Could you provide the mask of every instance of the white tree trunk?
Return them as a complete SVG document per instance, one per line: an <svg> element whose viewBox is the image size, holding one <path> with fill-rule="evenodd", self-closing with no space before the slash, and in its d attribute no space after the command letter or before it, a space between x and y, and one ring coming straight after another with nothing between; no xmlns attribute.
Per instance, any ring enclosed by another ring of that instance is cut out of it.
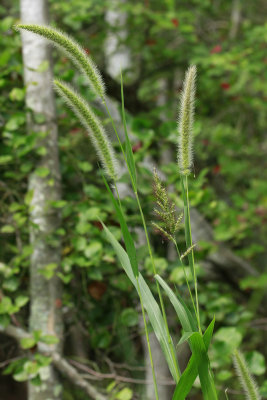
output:
<svg viewBox="0 0 267 400"><path fill-rule="evenodd" d="M29 177L29 190L33 194L30 210L31 231L30 240L33 250L31 258L30 277L30 330L40 330L45 334L56 335L59 339L59 345L54 345L56 351L61 352L63 327L60 306L61 286L57 277L48 280L41 275L39 271L52 262L59 265L61 249L59 240L56 236L56 231L60 225L60 214L57 209L50 206L50 201L56 201L60 199L60 178L57 139L57 132L56 117L53 90L51 86L52 78L51 57L47 42L37 35L23 31L22 36L24 71L24 80L26 88L26 104L30 110L28 114L28 132L37 132L40 136L37 146L43 146L45 154L40 157L36 164L36 168ZM28 400L61 400L59 381L53 366L42 368L41 374L43 381L41 386L34 386L29 383ZM20 0L22 23L47 24L47 0ZM36 172L39 167L47 168L50 173L45 177L40 177Z"/></svg>
<svg viewBox="0 0 267 400"><path fill-rule="evenodd" d="M120 43L122 41L127 37L127 31L124 27L126 23L127 19L127 14L120 11L120 5L126 1L124 0L114 0L111 2L113 9L107 10L105 17L106 21L110 27L118 29L117 32L110 31L106 40L105 46L106 66L107 71L112 78L120 80L120 72L129 69L131 65L131 57L129 49L125 45Z"/></svg>

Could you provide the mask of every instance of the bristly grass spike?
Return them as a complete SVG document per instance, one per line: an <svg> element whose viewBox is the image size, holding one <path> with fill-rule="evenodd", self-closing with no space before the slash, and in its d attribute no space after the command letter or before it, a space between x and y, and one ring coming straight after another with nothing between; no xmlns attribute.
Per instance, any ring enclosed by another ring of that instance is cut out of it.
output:
<svg viewBox="0 0 267 400"><path fill-rule="evenodd" d="M98 156L105 171L112 181L116 181L118 176L118 170L116 157L111 143L100 121L94 113L89 105L71 86L66 84L59 80L54 80L54 87L57 92L66 102L74 112L86 129L97 152Z"/></svg>
<svg viewBox="0 0 267 400"><path fill-rule="evenodd" d="M243 355L240 351L236 350L235 351L233 357L234 365L241 384L245 392L247 400L261 400L261 398L257 385L254 380L250 372L246 362Z"/></svg>
<svg viewBox="0 0 267 400"><path fill-rule="evenodd" d="M84 49L72 38L64 32L64 33L57 29L49 26L45 26L33 24L18 24L13 27L17 30L21 29L26 30L39 35L46 38L54 45L58 47L64 51L67 56L69 56L80 71L86 78L94 92L101 97L104 102L105 94L105 86L101 75L97 67L92 60L88 55Z"/></svg>
<svg viewBox="0 0 267 400"><path fill-rule="evenodd" d="M195 65L188 67L183 85L183 87L180 102L180 108L178 122L178 130L179 134L178 139L178 164L180 173L185 176L189 175L192 169L193 159L193 151L192 147L193 143L193 128L194 114L195 92L196 91L195 86L196 74L197 70Z"/></svg>

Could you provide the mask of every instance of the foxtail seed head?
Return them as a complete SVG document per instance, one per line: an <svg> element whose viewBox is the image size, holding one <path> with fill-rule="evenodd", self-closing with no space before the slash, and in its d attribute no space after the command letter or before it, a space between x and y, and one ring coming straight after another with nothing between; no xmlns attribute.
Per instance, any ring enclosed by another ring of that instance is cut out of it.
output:
<svg viewBox="0 0 267 400"><path fill-rule="evenodd" d="M194 116L195 88L196 73L197 71L195 65L189 67L186 73L181 96L180 104L180 108L178 122L178 130L179 134L178 141L178 164L181 175L189 175L191 171L193 161L192 148L192 135Z"/></svg>
<svg viewBox="0 0 267 400"><path fill-rule="evenodd" d="M194 248L196 245L197 244L194 244L188 248L181 256L181 258L180 256L181 260L187 256Z"/></svg>
<svg viewBox="0 0 267 400"><path fill-rule="evenodd" d="M86 78L94 92L98 95L104 100L105 92L105 87L101 75L96 66L86 52L75 40L59 30L48 26L44 26L32 24L17 24L14 29L18 30L21 29L29 31L39 35L49 40L53 44L63 50L67 56L71 58L80 71Z"/></svg>
<svg viewBox="0 0 267 400"><path fill-rule="evenodd" d="M68 85L58 80L54 80L54 87L58 94L63 98L79 119L86 129L91 139L103 167L107 175L114 181L117 179L117 163L112 145L100 121L91 109L88 103Z"/></svg>
<svg viewBox="0 0 267 400"><path fill-rule="evenodd" d="M161 222L161 226L153 221L152 224L156 229L160 233L168 240L172 240L175 244L175 234L180 227L183 215L176 216L175 204L169 197L166 189L163 185L157 173L156 169L154 169L154 178L153 183L154 195L156 202L157 208L154 209L155 214Z"/></svg>
<svg viewBox="0 0 267 400"><path fill-rule="evenodd" d="M259 393L258 388L252 376L251 375L245 360L242 354L242 353L237 350L234 353L233 359L235 368L241 384L245 392L247 400L261 400L261 397Z"/></svg>

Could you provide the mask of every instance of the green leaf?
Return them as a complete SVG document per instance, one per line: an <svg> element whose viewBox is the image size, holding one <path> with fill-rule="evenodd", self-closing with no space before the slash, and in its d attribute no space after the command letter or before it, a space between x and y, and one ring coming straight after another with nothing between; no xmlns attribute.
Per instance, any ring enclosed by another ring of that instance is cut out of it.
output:
<svg viewBox="0 0 267 400"><path fill-rule="evenodd" d="M86 161L82 161L84 162L80 162L79 161L78 166L83 172L89 172L93 170L93 168L92 164Z"/></svg>
<svg viewBox="0 0 267 400"><path fill-rule="evenodd" d="M1 22L1 29L2 31L6 31L11 28L14 23L14 17L9 16L4 18L3 18Z"/></svg>
<svg viewBox="0 0 267 400"><path fill-rule="evenodd" d="M262 354L257 351L250 351L252 352L248 352L245 356L245 359L247 363L249 369L252 374L257 375L261 375L265 373L266 369L265 360Z"/></svg>
<svg viewBox="0 0 267 400"><path fill-rule="evenodd" d="M59 201L54 201L50 203L51 206L55 208L62 208L68 203L64 200L57 200Z"/></svg>
<svg viewBox="0 0 267 400"><path fill-rule="evenodd" d="M40 339L40 341L49 345L52 344L57 344L59 341L58 337L57 337L53 335L43 335Z"/></svg>
<svg viewBox="0 0 267 400"><path fill-rule="evenodd" d="M35 69L36 72L44 72L48 70L49 66L49 64L47 60L43 60L45 61L42 61L38 67L38 68Z"/></svg>
<svg viewBox="0 0 267 400"><path fill-rule="evenodd" d="M40 375L39 374L30 379L30 381L31 385L38 386L39 386L43 383L42 382Z"/></svg>
<svg viewBox="0 0 267 400"><path fill-rule="evenodd" d="M49 168L45 167L39 167L35 170L35 174L42 178L44 178L48 176L50 172Z"/></svg>
<svg viewBox="0 0 267 400"><path fill-rule="evenodd" d="M131 400L133 395L133 393L131 389L126 387L121 390L121 391L117 393L115 399L120 400Z"/></svg>
<svg viewBox="0 0 267 400"><path fill-rule="evenodd" d="M76 250L81 251L82 251L86 248L87 242L85 238L86 237L80 236L76 237L75 235L74 240L74 245L76 249Z"/></svg>
<svg viewBox="0 0 267 400"><path fill-rule="evenodd" d="M23 370L13 375L14 380L19 381L17 382L22 382L28 380L28 375L26 371Z"/></svg>
<svg viewBox="0 0 267 400"><path fill-rule="evenodd" d="M9 315L5 314L1 315L0 316L0 330L5 328L9 325L10 321L10 319Z"/></svg>
<svg viewBox="0 0 267 400"><path fill-rule="evenodd" d="M173 355L175 352L173 342L169 343L168 336L163 318L160 309L144 279L140 273L139 274L137 279L134 275L130 261L128 256L126 252L110 231L102 221L103 227L108 239L112 246L124 270L134 286L138 293L138 287L137 280L138 279L142 299L144 307L148 315L149 319L154 331L157 338L160 344L171 373L175 381L178 382L179 376L173 359Z"/></svg>
<svg viewBox="0 0 267 400"><path fill-rule="evenodd" d="M265 380L261 386L260 389L260 393L264 398L267 397L267 380Z"/></svg>
<svg viewBox="0 0 267 400"><path fill-rule="evenodd" d="M17 297L16 297L15 301L15 305L19 308L21 308L28 303L29 299L29 298L30 297L21 295Z"/></svg>
<svg viewBox="0 0 267 400"><path fill-rule="evenodd" d="M195 332L190 339L190 345L192 353L195 357L195 361L198 367L198 372L199 376L204 400L217 400L217 394L212 373L210 369L210 365L206 347L202 336L199 332Z"/></svg>
<svg viewBox="0 0 267 400"><path fill-rule="evenodd" d="M12 233L16 230L15 229L12 225L5 225L1 228L1 232L4 233Z"/></svg>
<svg viewBox="0 0 267 400"><path fill-rule="evenodd" d="M112 339L111 334L105 329L101 329L103 330L93 331L91 334L92 342L92 346L95 348L107 349L110 345Z"/></svg>
<svg viewBox="0 0 267 400"><path fill-rule="evenodd" d="M73 279L74 275L72 273L70 274L63 274L59 272L58 274L57 272L57 276L66 284L67 284Z"/></svg>
<svg viewBox="0 0 267 400"><path fill-rule="evenodd" d="M36 153L40 156L45 156L47 153L47 148L43 146L38 147L36 150L35 148Z"/></svg>
<svg viewBox="0 0 267 400"><path fill-rule="evenodd" d="M24 198L24 201L27 206L30 206L34 193L34 190L32 189L30 190L29 190L26 194Z"/></svg>
<svg viewBox="0 0 267 400"><path fill-rule="evenodd" d="M25 123L25 115L21 114L16 114L18 115L15 115L9 119L5 126L5 129L8 131L14 131L18 129L19 127Z"/></svg>
<svg viewBox="0 0 267 400"><path fill-rule="evenodd" d="M168 265L168 264L165 258L161 257L155 257L154 260L155 269L158 273L162 273L167 269ZM149 273L153 274L153 270L154 270L152 261L150 257L148 257L145 261L145 267Z"/></svg>
<svg viewBox="0 0 267 400"><path fill-rule="evenodd" d="M1 298L0 305L0 314L6 314L4 313L11 314L12 314L13 310L13 306L12 302L10 298L6 296L4 296Z"/></svg>
<svg viewBox="0 0 267 400"><path fill-rule="evenodd" d="M177 347L184 343L184 342L188 341L191 336L192 336L194 332L185 332L180 339L177 345Z"/></svg>
<svg viewBox="0 0 267 400"><path fill-rule="evenodd" d="M25 89L17 88L13 88L9 95L9 98L13 101L20 101L24 99L25 93Z"/></svg>
<svg viewBox="0 0 267 400"><path fill-rule="evenodd" d="M121 320L122 324L128 327L132 327L138 324L138 313L132 308L127 308L123 310L121 314Z"/></svg>
<svg viewBox="0 0 267 400"><path fill-rule="evenodd" d="M36 330L32 332L34 338L36 342L38 342L42 335L42 330Z"/></svg>
<svg viewBox="0 0 267 400"><path fill-rule="evenodd" d="M222 381L226 381L230 379L233 375L234 374L230 371L226 370L220 370L220 371L216 373L216 379Z"/></svg>
<svg viewBox="0 0 267 400"><path fill-rule="evenodd" d="M190 391L193 385L198 374L198 367L197 360L195 354L192 354L187 366L180 379L176 387L172 400L184 400ZM208 351L215 323L215 319L213 319L203 336L203 341L205 345L206 351Z"/></svg>
<svg viewBox="0 0 267 400"><path fill-rule="evenodd" d="M102 176L106 187L110 196L112 202L115 208L117 216L119 220L124 240L127 252L132 268L135 277L137 277L139 272L138 270L138 266L135 246L134 243L132 236L130 233L122 210L115 198L104 176Z"/></svg>
<svg viewBox="0 0 267 400"><path fill-rule="evenodd" d="M137 190L137 184L136 171L132 148L129 138L127 128L126 120L125 116L124 99L123 85L123 81L122 72L121 75L121 94L122 112L122 116L124 128L126 147L126 158L129 170L132 179L133 189L135 193Z"/></svg>
<svg viewBox="0 0 267 400"><path fill-rule="evenodd" d="M38 363L40 366L44 367L50 365L52 361L52 357L46 356L42 354L38 353L37 352L34 356L34 358Z"/></svg>
<svg viewBox="0 0 267 400"><path fill-rule="evenodd" d="M203 336L203 339L207 352L211 341L214 329L215 321L215 316L213 319L206 330Z"/></svg>
<svg viewBox="0 0 267 400"><path fill-rule="evenodd" d="M10 155L3 155L1 156L0 157L0 165L3 165L8 163L12 161L13 159L14 158Z"/></svg>
<svg viewBox="0 0 267 400"><path fill-rule="evenodd" d="M34 361L29 361L25 362L24 366L24 370L27 374L32 376L32 377L36 375L39 369L39 368L38 364Z"/></svg>
<svg viewBox="0 0 267 400"><path fill-rule="evenodd" d="M214 352L216 353L218 357L222 356L223 357L228 357L228 355L232 354L234 350L238 348L242 340L242 335L237 328L233 327L223 327L218 330L214 336L215 342L213 348Z"/></svg>
<svg viewBox="0 0 267 400"><path fill-rule="evenodd" d="M187 309L186 305L181 303L181 302L174 293L164 280L158 275L154 276L168 296L176 312L180 322L185 332L195 332L197 331L197 327L192 315L188 308Z"/></svg>
<svg viewBox="0 0 267 400"><path fill-rule="evenodd" d="M87 258L91 258L98 254L102 251L102 243L98 241L93 241L87 246L86 247L84 252Z"/></svg>
<svg viewBox="0 0 267 400"><path fill-rule="evenodd" d="M34 338L30 337L25 337L27 338L23 338L20 340L20 344L23 349L28 349L34 347L36 344L36 342Z"/></svg>
<svg viewBox="0 0 267 400"><path fill-rule="evenodd" d="M49 280L50 279L54 276L57 266L58 266L57 263L49 263L41 269L40 269L37 271L45 277L45 278Z"/></svg>

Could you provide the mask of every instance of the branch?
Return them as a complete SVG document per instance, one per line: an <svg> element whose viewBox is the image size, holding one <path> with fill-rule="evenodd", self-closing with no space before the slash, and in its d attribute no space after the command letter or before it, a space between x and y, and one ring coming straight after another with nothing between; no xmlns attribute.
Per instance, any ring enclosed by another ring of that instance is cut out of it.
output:
<svg viewBox="0 0 267 400"><path fill-rule="evenodd" d="M93 376L95 380L96 379L113 379L117 381L118 382L130 383L145 384L152 384L154 380L151 380L137 379L119 375L115 371L111 373L102 373L94 370L85 365L74 360L70 360L71 364L75 365L76 366L88 374L88 375L89 376L85 375L90 380ZM161 385L172 386L176 384L173 380L166 377L165 379L161 377L161 380L158 380L158 384Z"/></svg>
<svg viewBox="0 0 267 400"><path fill-rule="evenodd" d="M71 382L78 386L86 392L89 396L95 400L107 400L107 398L99 392L94 386L89 383L79 374L75 368L68 363L65 359L61 357L59 353L53 351L50 346L43 343L38 343L38 350L43 353L47 353L52 357L52 361L55 366L63 375L67 376ZM22 338L30 338L31 334L22 329L14 326L10 325L1 331L19 342Z"/></svg>
<svg viewBox="0 0 267 400"><path fill-rule="evenodd" d="M57 353L56 352L52 354L52 358L53 362L56 367L61 373L65 375L74 383L82 389L91 397L96 400L108 400L105 396L98 392L96 388L89 383L79 374L75 368L71 366L68 362Z"/></svg>

